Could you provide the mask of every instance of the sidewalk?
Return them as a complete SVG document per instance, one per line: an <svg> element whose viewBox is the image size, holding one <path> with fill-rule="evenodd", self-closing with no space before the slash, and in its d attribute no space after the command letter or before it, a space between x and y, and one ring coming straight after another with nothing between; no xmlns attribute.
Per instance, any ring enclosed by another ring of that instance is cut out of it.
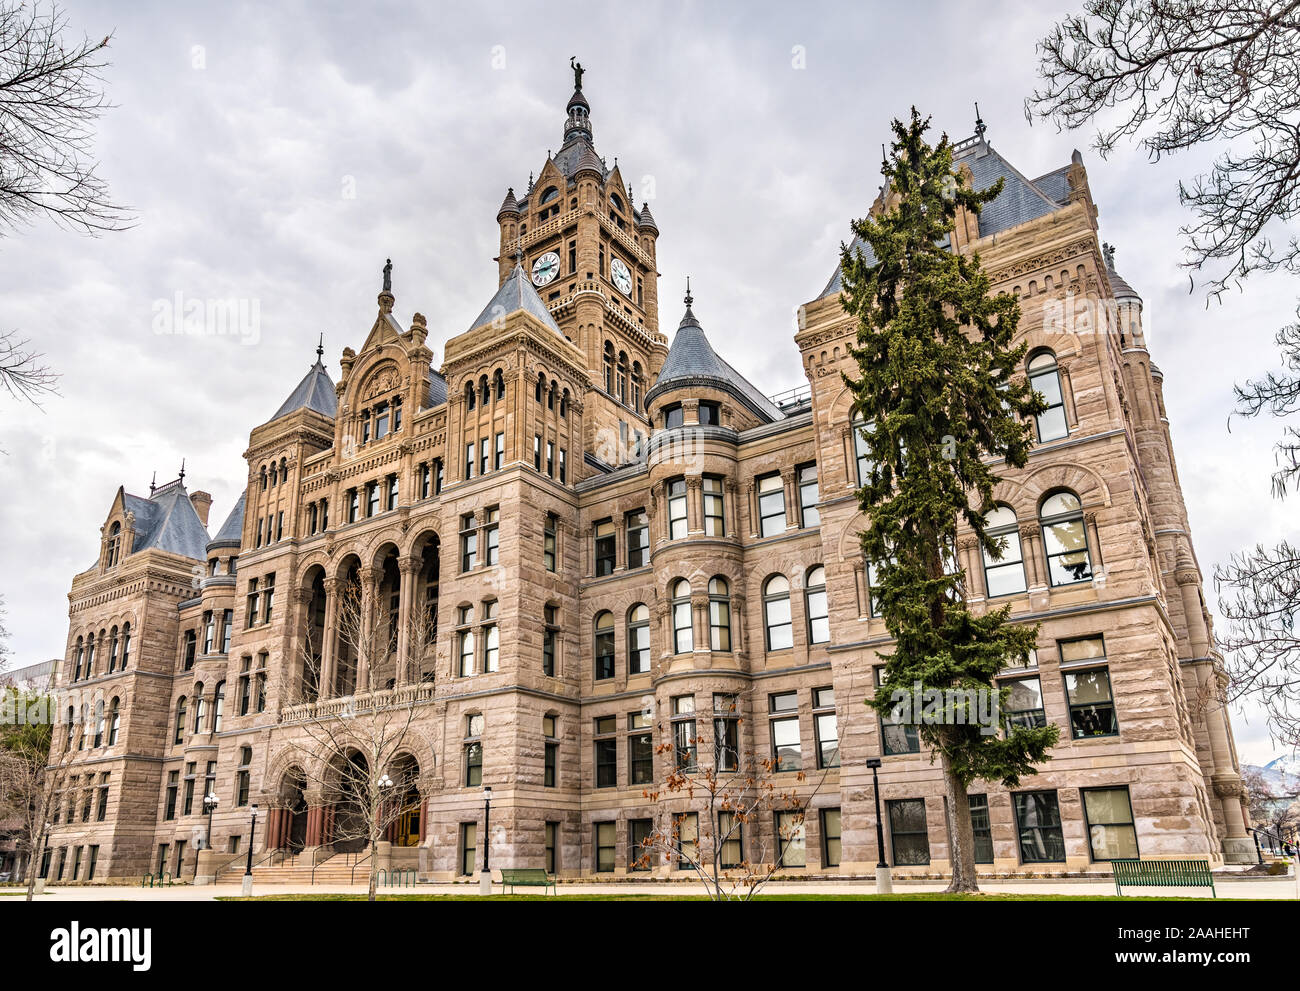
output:
<svg viewBox="0 0 1300 991"><path fill-rule="evenodd" d="M240 887L229 885L179 885L163 888L100 886L50 887L38 900L45 902L142 901L211 901L221 897L239 897ZM1049 894L1114 896L1114 882L1108 880L1063 880L983 881L980 888L988 893L1045 895ZM703 885L684 883L641 882L561 884L557 885L559 896L591 894L705 895ZM1215 879L1218 898L1295 900L1296 881L1290 877L1273 878ZM851 881L847 882L782 882L770 884L762 890L767 894L875 894L874 882ZM366 894L366 885L290 885L254 884L253 895ZM476 895L478 883L441 883L402 888L380 888L378 894ZM945 881L895 882L894 891L899 894L943 891ZM1207 889L1132 889L1133 895L1159 895L1210 898ZM25 903L22 895L0 894L0 907ZM503 893L499 884L493 886L494 895Z"/></svg>

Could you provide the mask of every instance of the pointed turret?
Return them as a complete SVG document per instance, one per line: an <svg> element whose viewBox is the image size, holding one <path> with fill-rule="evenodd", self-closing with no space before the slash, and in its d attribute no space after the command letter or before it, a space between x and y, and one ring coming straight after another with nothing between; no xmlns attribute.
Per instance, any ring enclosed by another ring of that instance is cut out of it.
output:
<svg viewBox="0 0 1300 991"><path fill-rule="evenodd" d="M520 209L519 204L514 194L513 187L510 187L502 204L498 212L497 217L498 222L509 216L519 217L520 213Z"/></svg>
<svg viewBox="0 0 1300 991"><path fill-rule="evenodd" d="M652 230L655 234L659 234L659 229L649 207L648 202L644 202L638 216L636 226L638 230Z"/></svg>
<svg viewBox="0 0 1300 991"><path fill-rule="evenodd" d="M278 419L304 407L315 411L333 419L337 413L337 397L334 384L321 361L322 348L318 347L316 360L307 373L272 417L272 421Z"/></svg>
<svg viewBox="0 0 1300 991"><path fill-rule="evenodd" d="M557 334L562 336L562 332L524 271L521 263L517 259L514 267L487 305L468 329L472 330L502 321L512 314L521 310L530 314Z"/></svg>

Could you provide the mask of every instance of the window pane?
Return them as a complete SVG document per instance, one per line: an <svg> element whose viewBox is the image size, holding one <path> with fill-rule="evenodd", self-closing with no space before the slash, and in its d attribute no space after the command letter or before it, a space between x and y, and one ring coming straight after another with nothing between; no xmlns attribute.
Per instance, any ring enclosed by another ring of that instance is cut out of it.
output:
<svg viewBox="0 0 1300 991"><path fill-rule="evenodd" d="M1013 804L1016 816L1021 858L1025 863L1042 862L1065 862L1065 851L1056 792L1032 792L1013 794Z"/></svg>
<svg viewBox="0 0 1300 991"><path fill-rule="evenodd" d="M778 770L783 771L802 770L802 762L800 742L799 722L797 718L773 720L771 726L772 730L773 752L778 762Z"/></svg>

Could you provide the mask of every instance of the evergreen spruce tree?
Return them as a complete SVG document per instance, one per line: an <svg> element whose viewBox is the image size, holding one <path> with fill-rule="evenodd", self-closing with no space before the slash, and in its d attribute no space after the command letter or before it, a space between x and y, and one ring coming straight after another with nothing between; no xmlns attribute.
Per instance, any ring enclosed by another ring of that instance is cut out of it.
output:
<svg viewBox="0 0 1300 991"><path fill-rule="evenodd" d="M1024 467L1031 444L1028 418L1046 407L1020 372L1027 346L1013 344L1019 317L1018 301L1010 294L993 295L977 256L951 251L949 241L959 207L976 213L999 194L1002 184L977 192L953 168L952 148L946 136L932 149L923 138L930 125L913 107L910 122L894 121L892 151L882 167L886 182L883 202L852 229L874 252L874 263L860 250L842 247L844 306L859 321L853 349L859 377L843 376L854 395L854 414L862 419L871 464L857 495L870 524L860 535L864 556L878 568L872 595L895 643L886 660L883 684L869 704L884 718L907 700L921 740L942 765L947 800L952 878L948 891L975 891L974 842L966 789L977 778L1013 787L1047 758L1058 729L999 726L982 733L973 691L997 692L996 672L1035 646L1038 626L1008 624L1009 605L974 616L965 605L965 578L955 558L958 521L963 519L983 548L996 555L1005 550L1005 540L987 536L982 518L991 506L998 462ZM972 694L948 693L940 720L920 719L922 689L960 689Z"/></svg>

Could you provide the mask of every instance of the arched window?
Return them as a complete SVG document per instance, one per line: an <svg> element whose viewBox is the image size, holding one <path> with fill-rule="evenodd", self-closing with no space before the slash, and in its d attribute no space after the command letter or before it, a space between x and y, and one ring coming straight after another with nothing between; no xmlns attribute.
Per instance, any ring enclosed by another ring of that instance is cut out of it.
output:
<svg viewBox="0 0 1300 991"><path fill-rule="evenodd" d="M608 611L603 611L595 617L594 632L595 680L613 679L615 671L614 620L613 614Z"/></svg>
<svg viewBox="0 0 1300 991"><path fill-rule="evenodd" d="M631 382L632 388L632 399L631 406L639 412L641 408L643 387L641 366L639 362L633 362Z"/></svg>
<svg viewBox="0 0 1300 991"><path fill-rule="evenodd" d="M645 604L637 604L629 611L627 621L628 657L628 675L650 673L650 612Z"/></svg>
<svg viewBox="0 0 1300 991"><path fill-rule="evenodd" d="M487 405L490 400L490 395L489 384L487 375L480 376L479 388L481 405Z"/></svg>
<svg viewBox="0 0 1300 991"><path fill-rule="evenodd" d="M280 464L280 481L282 485L288 481L288 475L287 458L282 458Z"/></svg>
<svg viewBox="0 0 1300 991"><path fill-rule="evenodd" d="M1036 419L1039 443L1067 437L1069 432L1066 417L1058 364L1055 355L1050 351L1041 351L1032 357L1027 364L1030 385L1036 391L1042 394L1048 406Z"/></svg>
<svg viewBox="0 0 1300 991"><path fill-rule="evenodd" d="M203 689L204 687L202 683L196 683L193 693L194 703L193 707L194 711L194 715L192 727L192 731L195 735L201 733L206 713L205 712L206 705L203 696Z"/></svg>
<svg viewBox="0 0 1300 991"><path fill-rule="evenodd" d="M278 475L277 467L273 461L270 466L268 477L270 486L273 487L277 485ZM363 416L368 415L368 411L363 412Z"/></svg>
<svg viewBox="0 0 1300 991"><path fill-rule="evenodd" d="M392 401L392 431L400 430L402 425L402 398L399 396Z"/></svg>
<svg viewBox="0 0 1300 991"><path fill-rule="evenodd" d="M985 534L993 539L1006 541L1002 553L995 556L987 550L983 551L984 572L989 597L993 597L1024 592L1027 586L1023 563L1023 556L1016 515L1010 507L1003 505L996 505L984 516Z"/></svg>
<svg viewBox="0 0 1300 991"><path fill-rule="evenodd" d="M99 748L103 744L105 725L105 715L104 704L102 699L97 701L94 706L94 717L95 723L93 748Z"/></svg>
<svg viewBox="0 0 1300 991"><path fill-rule="evenodd" d="M505 385L504 376L502 370L498 369L494 375L494 397L497 402L505 398Z"/></svg>
<svg viewBox="0 0 1300 991"><path fill-rule="evenodd" d="M732 651L729 586L725 578L713 577L708 584L710 632L710 649L716 652L728 652Z"/></svg>
<svg viewBox="0 0 1300 991"><path fill-rule="evenodd" d="M119 643L118 628L115 626L111 628L110 633L108 660L108 665L107 669L108 673L112 673L116 670L118 657Z"/></svg>
<svg viewBox="0 0 1300 991"><path fill-rule="evenodd" d="M225 686L225 682L222 681L217 683L214 693L214 699L212 717L212 731L213 735L221 732L224 712Z"/></svg>
<svg viewBox="0 0 1300 991"><path fill-rule="evenodd" d="M260 477L261 489L265 490L268 486L268 480L266 467L262 466L260 470Z"/></svg>
<svg viewBox="0 0 1300 991"><path fill-rule="evenodd" d="M108 738L107 742L109 746L117 745L120 727L120 701L118 697L114 697L109 706Z"/></svg>
<svg viewBox="0 0 1300 991"><path fill-rule="evenodd" d="M86 679L92 677L94 669L95 649L95 635L93 632L88 635L84 670L83 675Z"/></svg>
<svg viewBox="0 0 1300 991"><path fill-rule="evenodd" d="M619 352L617 383L617 396L619 401L626 404L628 399L629 360L626 352Z"/></svg>
<svg viewBox="0 0 1300 991"><path fill-rule="evenodd" d="M115 521L110 528L106 554L105 567L112 567L116 565L118 560L121 540L121 524Z"/></svg>
<svg viewBox="0 0 1300 991"><path fill-rule="evenodd" d="M473 381L466 383L466 405L468 410L474 410L476 405L476 395Z"/></svg>
<svg viewBox="0 0 1300 991"><path fill-rule="evenodd" d="M68 706L66 713L67 732L65 743L65 750L72 750L73 740L76 720L75 715L75 710L73 706Z"/></svg>
<svg viewBox="0 0 1300 991"><path fill-rule="evenodd" d="M560 402L559 412L561 419L567 418L569 399L569 392L566 387L562 392Z"/></svg>
<svg viewBox="0 0 1300 991"><path fill-rule="evenodd" d="M178 744L183 743L186 723L187 704L187 700L185 696L181 696L178 700L174 730L173 743Z"/></svg>
<svg viewBox="0 0 1300 991"><path fill-rule="evenodd" d="M791 648L793 644L790 600L788 579L783 575L778 574L769 577L763 585L763 602L767 649L773 651Z"/></svg>
<svg viewBox="0 0 1300 991"><path fill-rule="evenodd" d="M546 386L546 378L544 373L540 373L535 388L535 401L540 404L543 400L543 396Z"/></svg>
<svg viewBox="0 0 1300 991"><path fill-rule="evenodd" d="M120 669L124 671L127 667L130 659L131 637L131 630L130 623L127 622L123 624L120 663Z"/></svg>
<svg viewBox="0 0 1300 991"><path fill-rule="evenodd" d="M815 644L827 643L830 639L825 570L822 565L816 565L809 569L805 577L805 605L810 643Z"/></svg>
<svg viewBox="0 0 1300 991"><path fill-rule="evenodd" d="M1080 501L1074 493L1064 490L1049 496L1041 505L1039 514L1050 581L1053 586L1067 585L1091 581L1092 573L1086 531Z"/></svg>
<svg viewBox="0 0 1300 991"><path fill-rule="evenodd" d="M558 385L556 381L552 379L549 389L547 403L548 410L554 410L558 393Z"/></svg>
<svg viewBox="0 0 1300 991"><path fill-rule="evenodd" d="M606 341L604 345L603 363L604 375L604 386L607 393L612 395L614 391L614 373L615 355L613 346L611 342Z"/></svg>
<svg viewBox="0 0 1300 991"><path fill-rule="evenodd" d="M539 205L545 205L558 198L559 194L558 189L553 186L547 188L542 194L539 200Z"/></svg>
<svg viewBox="0 0 1300 991"><path fill-rule="evenodd" d="M81 678L85 647L83 637L78 636L74 652L74 673L72 679L75 682Z"/></svg>
<svg viewBox="0 0 1300 991"><path fill-rule="evenodd" d="M691 588L689 582L684 579L678 579L671 587L671 612L674 643L674 653L681 654L693 651L693 631L691 601Z"/></svg>

